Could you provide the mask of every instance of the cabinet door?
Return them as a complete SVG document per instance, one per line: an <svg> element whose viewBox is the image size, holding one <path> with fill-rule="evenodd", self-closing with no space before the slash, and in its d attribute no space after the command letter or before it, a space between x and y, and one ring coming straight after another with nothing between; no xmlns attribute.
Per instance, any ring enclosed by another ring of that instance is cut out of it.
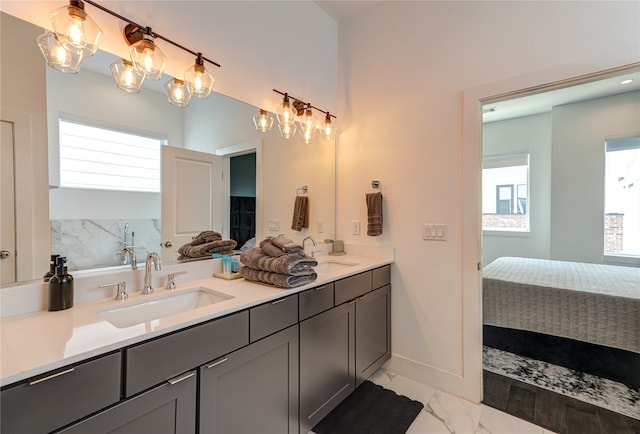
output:
<svg viewBox="0 0 640 434"><path fill-rule="evenodd" d="M355 389L355 347L354 343L355 309L355 303L346 303L300 323L300 433L305 434Z"/></svg>
<svg viewBox="0 0 640 434"><path fill-rule="evenodd" d="M141 394L69 427L61 432L67 434L140 434L144 433L163 434L194 434L196 424L196 372L192 371L168 381L159 386Z"/></svg>
<svg viewBox="0 0 640 434"><path fill-rule="evenodd" d="M391 352L390 344L391 340L390 330L391 318L391 301L390 284L360 297L356 301L356 387L369 377L386 361L390 358Z"/></svg>
<svg viewBox="0 0 640 434"><path fill-rule="evenodd" d="M298 423L298 326L295 325L200 367L200 433L215 434L245 434L250 433L273 434L297 433Z"/></svg>

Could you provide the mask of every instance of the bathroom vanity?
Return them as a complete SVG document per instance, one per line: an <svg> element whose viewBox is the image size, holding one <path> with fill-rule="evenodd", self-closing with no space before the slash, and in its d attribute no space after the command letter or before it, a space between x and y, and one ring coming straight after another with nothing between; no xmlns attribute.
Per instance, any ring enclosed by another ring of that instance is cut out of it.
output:
<svg viewBox="0 0 640 434"><path fill-rule="evenodd" d="M69 433L103 432L204 433L306 433L390 357L390 260L367 257L341 257L342 263L320 262L317 282L296 289L284 290L251 283L242 279L231 281L209 278L178 285L175 294L196 288L212 290L229 297L201 307L138 324L116 327L101 314L110 309L133 306L155 297L159 300L167 296L160 290L144 299L135 294L128 301L100 300L82 303L66 312L40 312L3 318L2 335L22 333L24 346L41 342L44 348L26 350L28 357L21 362L5 357L2 369L3 388L0 397L2 417L0 430L4 433L43 433L51 431ZM3 340L3 352L12 350L11 343ZM47 324L59 328L47 330Z"/></svg>

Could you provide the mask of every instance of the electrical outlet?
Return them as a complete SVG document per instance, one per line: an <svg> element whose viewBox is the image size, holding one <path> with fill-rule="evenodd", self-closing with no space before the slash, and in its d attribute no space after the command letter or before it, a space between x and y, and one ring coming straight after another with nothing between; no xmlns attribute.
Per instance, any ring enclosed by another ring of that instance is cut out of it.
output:
<svg viewBox="0 0 640 434"><path fill-rule="evenodd" d="M276 232L280 230L280 225L279 220L269 220L268 223L268 230L270 231L274 231Z"/></svg>
<svg viewBox="0 0 640 434"><path fill-rule="evenodd" d="M352 234L355 235L360 235L361 227L361 225L360 221L352 221Z"/></svg>
<svg viewBox="0 0 640 434"><path fill-rule="evenodd" d="M324 233L324 224L323 220L318 220L317 223L317 233Z"/></svg>

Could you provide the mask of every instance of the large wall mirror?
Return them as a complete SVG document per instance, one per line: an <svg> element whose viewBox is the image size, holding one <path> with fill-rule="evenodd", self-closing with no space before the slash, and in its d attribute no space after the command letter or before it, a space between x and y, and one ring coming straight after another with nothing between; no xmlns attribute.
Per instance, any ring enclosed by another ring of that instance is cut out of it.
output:
<svg viewBox="0 0 640 434"><path fill-rule="evenodd" d="M118 266L120 251L125 243L136 247L139 262L149 250L162 253L164 262L175 261L175 252L162 249L168 241L177 247L180 241L163 238L162 193L62 187L60 181L60 122L64 121L131 133L158 139L166 146L216 156L216 175L213 200L208 210L213 216L211 227L183 221L186 235L199 229L213 229L222 233L224 239L238 238L238 248L250 240L252 217L254 234L259 238L282 233L299 240L308 235L321 240L335 236L335 143L318 138L308 145L301 138L283 139L275 126L270 133L260 133L254 127L252 119L258 108L223 95L213 94L207 99L193 99L187 108L170 105L161 87L170 77L146 83L140 93L130 94L118 89L109 70L109 64L117 58L103 51L86 60L79 74L63 74L46 67L34 39L43 30L2 12L2 49L3 113L32 111L21 106L28 98L36 105L45 102L44 120L34 112L26 114L30 129L45 127L46 143L32 139L31 160L48 157L48 175L33 172L25 176L18 160L13 191L19 202L24 199L20 195L29 190L23 183L48 184L48 216L33 216L31 231L23 229L25 212L22 205L15 207L16 224L3 232L2 249L21 251L21 245L27 245L25 255L17 254L17 264L10 265L3 259L3 284L38 279L46 272L49 255L54 253L66 256L71 270L90 270ZM305 185L309 202L309 227L296 231L290 230L295 198ZM39 81L33 88L45 93L38 97L3 97L8 78L22 76L25 82ZM3 191L3 211L16 201ZM189 188L195 192L205 187L196 180ZM16 248L3 245L11 236L15 236ZM3 165L9 163L3 147ZM14 142L3 134L3 143ZM15 269L13 278L5 269ZM23 41L19 47L10 44L16 41ZM2 216L3 227L10 217ZM16 140L17 153L23 152ZM15 98L22 100L14 105Z"/></svg>

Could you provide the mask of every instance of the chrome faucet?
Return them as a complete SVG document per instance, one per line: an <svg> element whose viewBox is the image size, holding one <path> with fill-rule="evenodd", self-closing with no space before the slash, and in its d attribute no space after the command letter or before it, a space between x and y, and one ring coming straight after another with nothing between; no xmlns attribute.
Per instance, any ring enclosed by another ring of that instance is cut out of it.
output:
<svg viewBox="0 0 640 434"><path fill-rule="evenodd" d="M126 260L127 254L130 256L131 264L131 269L133 270L137 270L137 266L136 253L134 249L128 247L124 247L121 251L120 256L120 260L123 265L126 264Z"/></svg>
<svg viewBox="0 0 640 434"><path fill-rule="evenodd" d="M161 269L161 261L157 253L153 252L150 252L147 254L145 268L144 285L141 293L147 295L152 293L153 289L151 285L151 263L153 262L155 270L158 271Z"/></svg>
<svg viewBox="0 0 640 434"><path fill-rule="evenodd" d="M305 243L308 239L309 240L312 242L313 246L317 246L316 242L313 237L309 236L306 236L302 241L303 252L305 248ZM315 257L315 252L312 251L311 256L314 257Z"/></svg>

